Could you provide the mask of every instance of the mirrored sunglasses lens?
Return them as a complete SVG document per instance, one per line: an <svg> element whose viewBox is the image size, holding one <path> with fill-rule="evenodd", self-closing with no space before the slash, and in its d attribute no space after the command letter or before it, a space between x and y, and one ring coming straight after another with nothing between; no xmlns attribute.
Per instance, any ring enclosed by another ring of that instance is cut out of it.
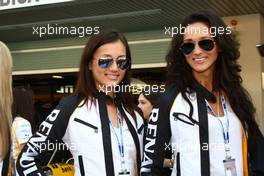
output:
<svg viewBox="0 0 264 176"><path fill-rule="evenodd" d="M128 68L129 64L129 60L127 59L119 59L118 61L117 59L117 64L118 68L119 68L123 70L127 68Z"/></svg>
<svg viewBox="0 0 264 176"><path fill-rule="evenodd" d="M101 68L105 68L104 69L109 67L113 62L113 59L107 58L101 58L98 60L98 64Z"/></svg>
<svg viewBox="0 0 264 176"><path fill-rule="evenodd" d="M209 39L207 40L202 40L198 42L200 43L198 43L200 48L206 51L211 51L214 47L214 41Z"/></svg>
<svg viewBox="0 0 264 176"><path fill-rule="evenodd" d="M195 45L194 44L194 43L187 42L189 43L184 43L181 47L182 52L185 54L190 54L193 50Z"/></svg>

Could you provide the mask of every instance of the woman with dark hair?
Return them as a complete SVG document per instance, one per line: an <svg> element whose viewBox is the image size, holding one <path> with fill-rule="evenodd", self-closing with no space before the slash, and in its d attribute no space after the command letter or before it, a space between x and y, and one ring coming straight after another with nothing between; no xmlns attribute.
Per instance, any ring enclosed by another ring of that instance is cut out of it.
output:
<svg viewBox="0 0 264 176"><path fill-rule="evenodd" d="M13 100L12 111L13 121L11 130L12 138L12 158L14 162L12 163L16 163L17 159L18 156L23 147L32 135L32 130L34 114L33 92L33 91L29 89L25 89L24 87L15 87L13 90Z"/></svg>
<svg viewBox="0 0 264 176"><path fill-rule="evenodd" d="M157 101L159 94L158 92L148 91L142 91L139 96L138 99L138 107L142 110L145 122L146 121L148 121L151 111L153 107L153 106L157 104Z"/></svg>
<svg viewBox="0 0 264 176"><path fill-rule="evenodd" d="M76 89L76 95L64 98L40 126L40 130L32 137L24 148L19 157L17 164L17 169L20 175L38 175L43 175L39 162L39 158L43 157L47 148L43 149L45 142L60 141L64 142L73 156L74 160L75 175L80 176L88 175L99 176L131 175L134 176L139 175L141 156L141 149L143 137L143 132L138 130L143 124L143 120L134 109L129 92L123 91L117 91L130 84L131 55L126 38L121 33L114 31L105 31L91 37L85 47L81 58L79 74Z"/></svg>
<svg viewBox="0 0 264 176"><path fill-rule="evenodd" d="M147 91L142 91L139 96L138 101L138 106L141 110L143 113L144 120L145 124L144 130L144 134L146 134L147 128L148 123L149 119L153 106L156 106L158 101L159 95L161 94L159 91L155 92L151 90ZM168 172L168 170L171 171L167 168L172 168L173 166L173 159L165 158L163 164L164 170L163 175L164 173L164 172Z"/></svg>
<svg viewBox="0 0 264 176"><path fill-rule="evenodd" d="M168 88L167 91L153 110L153 114L150 118L148 132L146 135L150 142L145 144L145 151L141 169L142 175L160 175L163 159L167 150L173 151L175 159L173 171L171 175L178 175L187 176L191 175L214 176L230 175L234 176L257 175L263 175L264 171L263 152L260 146L264 146L263 137L258 127L254 118L255 114L255 109L248 93L242 86L242 79L240 75L241 68L236 61L239 59L239 44L230 30L225 24L220 17L209 11L201 11L192 14L186 17L181 24L182 31L181 31L173 37L170 49L166 57L168 78L167 83ZM155 130L155 134L150 132L150 128Z"/></svg>

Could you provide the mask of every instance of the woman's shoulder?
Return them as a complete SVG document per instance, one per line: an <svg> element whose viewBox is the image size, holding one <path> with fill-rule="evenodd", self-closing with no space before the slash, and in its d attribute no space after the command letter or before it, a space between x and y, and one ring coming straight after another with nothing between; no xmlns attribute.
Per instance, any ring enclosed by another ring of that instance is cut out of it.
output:
<svg viewBox="0 0 264 176"><path fill-rule="evenodd" d="M69 111L69 110L71 111L75 109L80 104L84 101L84 100L85 99L77 95L71 95L69 96L63 97L59 102L57 106L56 105L56 109L61 109L59 110L64 109L65 111Z"/></svg>
<svg viewBox="0 0 264 176"><path fill-rule="evenodd" d="M131 122L134 122L138 125L140 125L144 123L143 117L143 113L141 113L139 108L136 107L138 106L133 106L134 111L135 115L135 117L132 117L132 113L131 115L128 110L124 108L126 114L128 118Z"/></svg>
<svg viewBox="0 0 264 176"><path fill-rule="evenodd" d="M15 117L13 122L12 125L13 126L15 126L19 124L20 125L28 125L29 124L30 126L30 122L26 119L22 117L18 116L16 117Z"/></svg>
<svg viewBox="0 0 264 176"><path fill-rule="evenodd" d="M172 104L173 100L180 94L180 92L177 87L178 86L171 86L167 88L166 89L164 92L160 92L157 103L158 103L158 106L170 104Z"/></svg>
<svg viewBox="0 0 264 176"><path fill-rule="evenodd" d="M84 99L77 95L71 95L69 96L63 97L60 101L59 103L62 104L66 104L64 105L76 103L81 101Z"/></svg>

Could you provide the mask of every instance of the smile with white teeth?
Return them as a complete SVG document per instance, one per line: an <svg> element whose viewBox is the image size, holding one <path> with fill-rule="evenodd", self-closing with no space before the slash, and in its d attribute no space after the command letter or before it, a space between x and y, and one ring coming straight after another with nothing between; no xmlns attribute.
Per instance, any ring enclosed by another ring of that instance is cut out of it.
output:
<svg viewBox="0 0 264 176"><path fill-rule="evenodd" d="M203 57L198 57L200 58L193 58L193 62L194 61L198 63L204 62L203 61L207 58Z"/></svg>
<svg viewBox="0 0 264 176"><path fill-rule="evenodd" d="M107 77L111 79L117 79L119 75L113 74L106 74Z"/></svg>

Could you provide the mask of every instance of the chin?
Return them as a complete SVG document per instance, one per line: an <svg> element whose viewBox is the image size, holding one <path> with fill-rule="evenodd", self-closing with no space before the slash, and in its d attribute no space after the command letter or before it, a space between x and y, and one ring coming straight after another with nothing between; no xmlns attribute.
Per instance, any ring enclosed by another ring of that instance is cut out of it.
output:
<svg viewBox="0 0 264 176"><path fill-rule="evenodd" d="M113 87L111 86L115 86L119 84L119 82L117 81L113 81L115 82L107 82L105 85Z"/></svg>
<svg viewBox="0 0 264 176"><path fill-rule="evenodd" d="M197 67L193 69L195 72L200 73L204 72L209 69L207 68L209 67Z"/></svg>
<svg viewBox="0 0 264 176"><path fill-rule="evenodd" d="M202 73L207 70L205 69L195 69L195 72L200 73Z"/></svg>

